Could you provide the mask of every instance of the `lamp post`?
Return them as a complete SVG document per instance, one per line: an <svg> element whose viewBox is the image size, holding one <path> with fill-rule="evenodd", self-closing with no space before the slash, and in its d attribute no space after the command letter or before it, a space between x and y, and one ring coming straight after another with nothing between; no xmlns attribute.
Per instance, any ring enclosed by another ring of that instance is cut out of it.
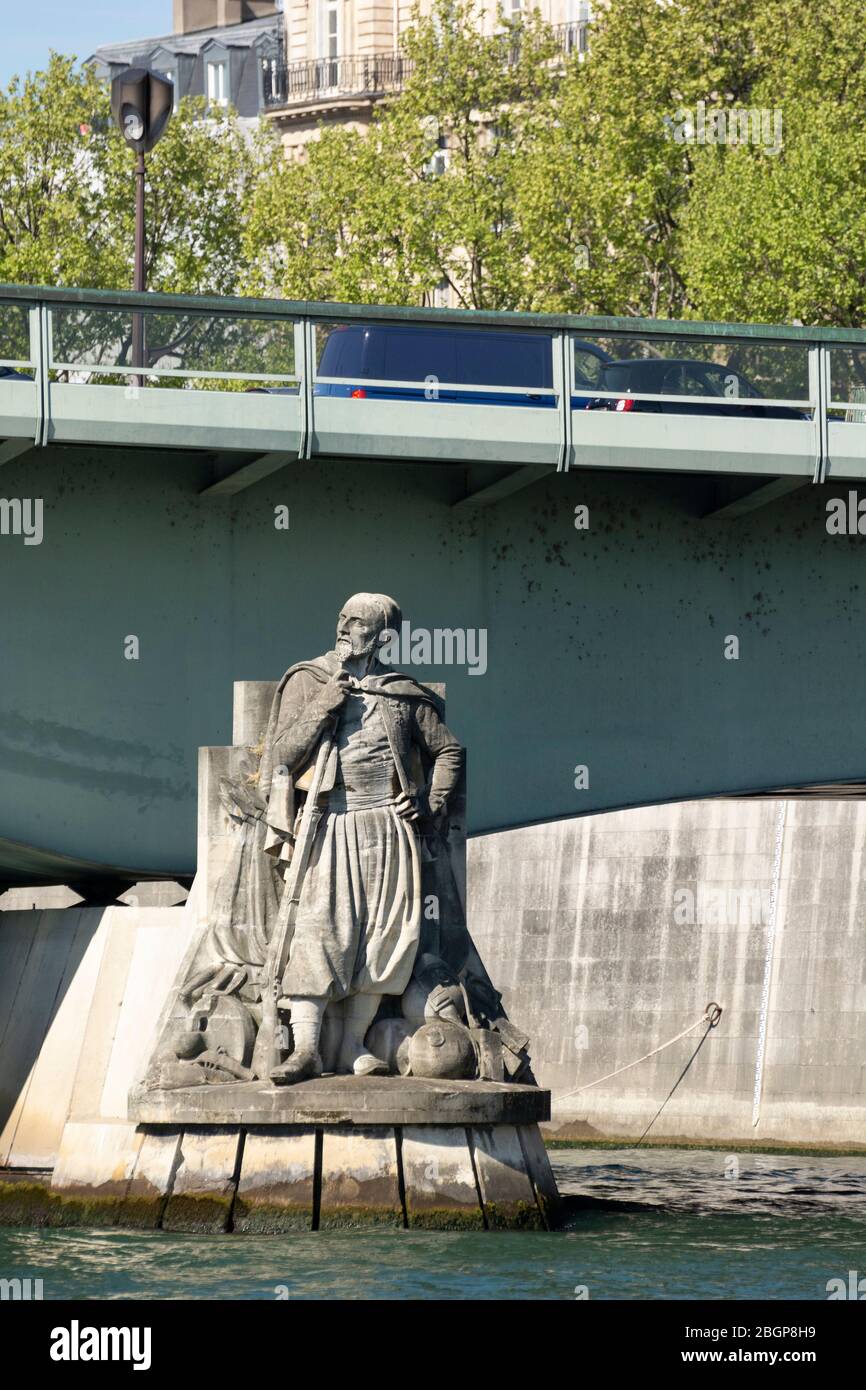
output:
<svg viewBox="0 0 866 1390"><path fill-rule="evenodd" d="M171 81L150 70L132 67L113 78L111 90L112 115L126 142L136 155L135 174L135 209L134 290L143 292L146 288L145 243L145 156L156 144L163 134L173 111L174 87ZM144 322L142 313L133 313L132 366L144 368ZM134 377L134 385L143 385L143 377Z"/></svg>

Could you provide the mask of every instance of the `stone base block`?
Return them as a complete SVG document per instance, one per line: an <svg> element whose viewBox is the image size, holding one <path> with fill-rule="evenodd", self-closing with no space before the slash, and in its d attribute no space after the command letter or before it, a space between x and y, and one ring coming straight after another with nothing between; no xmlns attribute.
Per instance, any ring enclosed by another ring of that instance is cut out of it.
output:
<svg viewBox="0 0 866 1390"><path fill-rule="evenodd" d="M64 1224L93 1224L94 1202L109 1224L195 1232L275 1233L369 1226L437 1230L543 1230L556 1226L560 1200L537 1124L449 1125L337 1125L202 1126L158 1129L115 1126L116 1133L91 1149L82 1135L72 1136L52 1184L50 1205L65 1213Z"/></svg>
<svg viewBox="0 0 866 1390"><path fill-rule="evenodd" d="M341 1227L382 1226L403 1227L404 1219L400 1190L396 1133L394 1129L381 1127L356 1129L348 1125L322 1129L321 1194L318 1225L320 1229Z"/></svg>
<svg viewBox="0 0 866 1390"><path fill-rule="evenodd" d="M121 1224L126 1228L154 1229L160 1227L168 1196L173 1187L176 1173L182 1159L181 1144L182 1132L174 1131L144 1132L131 1180L121 1206Z"/></svg>
<svg viewBox="0 0 866 1390"><path fill-rule="evenodd" d="M181 1140L181 1157L162 1220L162 1229L175 1231L220 1232L228 1229L238 1181L238 1170L242 1139L241 1130L213 1128L185 1132Z"/></svg>
<svg viewBox="0 0 866 1390"><path fill-rule="evenodd" d="M473 1132L474 1157L486 1223L490 1229L544 1229L544 1220L527 1167L516 1127L508 1125L475 1128Z"/></svg>
<svg viewBox="0 0 866 1390"><path fill-rule="evenodd" d="M464 1128L432 1126L405 1126L402 1137L402 1156L407 1222L409 1228L446 1230L461 1229L483 1229L484 1221L469 1132Z"/></svg>
<svg viewBox="0 0 866 1390"><path fill-rule="evenodd" d="M527 1171L533 1187L535 1198L547 1229L554 1229L560 1224L563 1212L563 1205L539 1127L535 1125L519 1125L517 1131Z"/></svg>
<svg viewBox="0 0 866 1390"><path fill-rule="evenodd" d="M312 1229L314 1220L317 1164L317 1137L314 1128L271 1126L247 1130L232 1221L234 1231L246 1233L279 1233Z"/></svg>

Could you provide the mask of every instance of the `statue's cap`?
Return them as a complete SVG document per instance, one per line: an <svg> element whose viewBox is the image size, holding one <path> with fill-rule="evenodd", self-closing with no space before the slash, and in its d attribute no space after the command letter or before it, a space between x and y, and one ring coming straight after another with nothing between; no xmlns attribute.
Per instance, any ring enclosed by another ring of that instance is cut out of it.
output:
<svg viewBox="0 0 866 1390"><path fill-rule="evenodd" d="M384 594L364 592L360 592L353 595L343 606L344 610L355 604L360 604L377 608L383 613L383 627L395 631L399 629L402 621L401 609L395 600Z"/></svg>

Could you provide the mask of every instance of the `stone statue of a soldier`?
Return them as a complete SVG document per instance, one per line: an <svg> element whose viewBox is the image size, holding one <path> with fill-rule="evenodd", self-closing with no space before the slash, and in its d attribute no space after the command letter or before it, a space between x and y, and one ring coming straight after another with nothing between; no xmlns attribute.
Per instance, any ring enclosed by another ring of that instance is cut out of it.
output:
<svg viewBox="0 0 866 1390"><path fill-rule="evenodd" d="M320 792L321 816L301 886L282 994L289 1000L294 1049L288 1059L270 1073L274 1084L289 1084L321 1075L320 1035L327 1005L342 1001L343 1031L336 1069L365 1076L387 1070L385 1064L366 1049L364 1040L384 995L401 996L409 984L418 951L422 911L419 824L443 816L462 772L463 749L445 725L435 696L411 678L381 665L376 654L402 620L398 605L385 595L360 593L348 600L339 615L335 648L312 661L296 664L285 674L275 697L263 753L260 789L267 802L265 850L284 868L291 858L298 819L295 792L304 790L321 741L327 734L332 740ZM413 750L418 748L431 770L423 786L413 777Z"/></svg>

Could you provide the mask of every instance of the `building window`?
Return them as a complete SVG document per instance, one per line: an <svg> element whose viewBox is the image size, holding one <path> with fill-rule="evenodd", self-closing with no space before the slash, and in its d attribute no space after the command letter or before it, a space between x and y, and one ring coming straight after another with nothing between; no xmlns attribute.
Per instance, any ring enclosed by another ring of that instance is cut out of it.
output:
<svg viewBox="0 0 866 1390"><path fill-rule="evenodd" d="M262 81L262 96L265 107L285 100L285 91L284 74L281 70L279 61L276 56L265 56L261 58Z"/></svg>
<svg viewBox="0 0 866 1390"><path fill-rule="evenodd" d="M340 54L340 0L320 0L319 37L319 56L323 58L337 58Z"/></svg>
<svg viewBox="0 0 866 1390"><path fill-rule="evenodd" d="M319 0L317 41L320 64L320 74L317 82L322 88L328 90L338 88L340 79L338 59L341 55L340 0Z"/></svg>
<svg viewBox="0 0 866 1390"><path fill-rule="evenodd" d="M213 105L228 106L228 63L224 60L207 62L207 94L209 102Z"/></svg>

